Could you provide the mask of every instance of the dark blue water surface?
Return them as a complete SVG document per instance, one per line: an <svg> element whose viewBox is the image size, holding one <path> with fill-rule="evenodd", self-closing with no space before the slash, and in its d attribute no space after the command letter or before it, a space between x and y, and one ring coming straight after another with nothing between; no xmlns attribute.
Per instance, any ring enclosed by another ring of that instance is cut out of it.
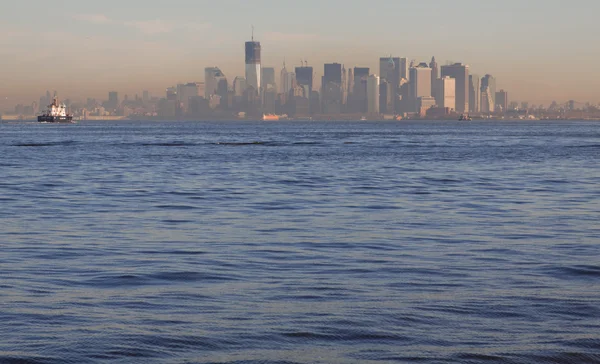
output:
<svg viewBox="0 0 600 364"><path fill-rule="evenodd" d="M74 125L0 123L0 363L600 363L600 122L537 122L301 123L215 122L84 122Z"/></svg>

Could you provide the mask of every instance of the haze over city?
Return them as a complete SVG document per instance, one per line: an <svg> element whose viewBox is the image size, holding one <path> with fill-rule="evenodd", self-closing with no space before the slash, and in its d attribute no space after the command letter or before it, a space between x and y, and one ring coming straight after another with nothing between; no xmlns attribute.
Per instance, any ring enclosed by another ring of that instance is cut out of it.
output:
<svg viewBox="0 0 600 364"><path fill-rule="evenodd" d="M244 76L244 41L250 40L252 24L256 27L255 38L262 43L262 64L279 69L285 59L290 66L299 66L301 58L313 66L318 80L323 73L322 63L339 62L349 67L365 66L377 71L380 56L391 55L423 61L435 56L442 66L449 61L467 63L474 74L494 74L498 81L498 87L510 90L512 99L548 104L553 101L599 102L600 98L598 62L600 51L596 46L594 16L600 9L599 2L581 0L572 2L531 0L527 1L482 2L469 0L416 2L408 1L393 2L377 0L366 3L356 0L329 2L306 0L301 2L263 1L174 1L170 3L138 1L119 2L112 0L91 3L68 0L57 3L31 0L4 4L0 17L0 108L12 107L16 102L31 102L47 90L58 90L62 96L72 98L103 97L111 90L133 95L144 89L156 94L164 93L165 88L180 82L203 81L205 67L218 66L231 80L237 75Z"/></svg>

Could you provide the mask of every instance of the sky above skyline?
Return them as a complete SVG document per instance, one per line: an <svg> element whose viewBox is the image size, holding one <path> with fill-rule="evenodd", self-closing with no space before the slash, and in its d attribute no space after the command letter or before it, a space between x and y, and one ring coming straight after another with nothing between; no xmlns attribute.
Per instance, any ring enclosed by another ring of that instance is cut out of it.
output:
<svg viewBox="0 0 600 364"><path fill-rule="evenodd" d="M244 76L244 42L250 39L252 25L256 27L255 38L262 43L263 65L275 67L277 76L285 58L289 68L299 65L302 58L315 68L317 79L323 74L323 62L342 62L346 67L367 66L378 74L378 57L391 55L428 62L434 55L441 65L448 61L469 63L471 72L482 76L488 73L497 77L498 87L508 90L511 100L526 100L547 105L553 100L561 102L572 99L582 102L600 102L600 49L597 45L597 26L594 18L600 9L600 2L589 0L541 0L489 2L470 0L432 0L425 2L377 0L366 2L357 0L327 1L306 0L299 2L263 0L243 1L237 0L207 1L172 0L168 2L129 0L82 1L64 0L56 3L36 0L23 0L4 3L0 15L0 107L5 108L20 102L32 102L47 90L58 90L62 96L75 99L89 96L104 98L109 90L132 96L146 89L159 96L167 87L184 82L204 81L204 67L219 66L231 82L235 76Z"/></svg>

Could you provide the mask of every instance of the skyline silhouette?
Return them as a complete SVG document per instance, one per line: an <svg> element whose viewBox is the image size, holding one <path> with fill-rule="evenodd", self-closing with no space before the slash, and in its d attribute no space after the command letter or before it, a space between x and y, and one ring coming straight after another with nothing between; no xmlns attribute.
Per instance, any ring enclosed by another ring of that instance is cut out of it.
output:
<svg viewBox="0 0 600 364"><path fill-rule="evenodd" d="M362 66L377 70L379 57L391 54L421 62L435 56L441 65L451 62L461 62L469 65L473 73L495 75L499 88L511 90L512 99L547 105L553 101L564 102L571 100L596 103L600 101L600 73L596 66L600 52L593 44L594 15L600 4L584 1L571 2L568 7L557 1L531 1L525 4L511 0L498 4L483 4L469 0L451 2L435 1L425 3L372 1L367 5L353 0L342 4L320 3L310 0L299 3L285 3L263 0L249 4L238 1L225 1L217 4L204 1L175 1L171 6L134 1L123 4L110 0L101 3L83 4L69 0L48 7L44 1L10 2L0 17L0 64L2 71L0 94L3 109L19 102L29 102L50 88L69 98L102 97L110 90L132 95L141 90L149 90L156 94L175 84L185 82L203 82L204 67L217 66L231 79L244 75L244 42L251 38L251 25L255 26L255 37L263 46L263 65L280 69L284 59L293 67L305 59L315 68L317 86L325 63L337 62L349 67ZM55 20L51 27L42 21L46 17Z"/></svg>

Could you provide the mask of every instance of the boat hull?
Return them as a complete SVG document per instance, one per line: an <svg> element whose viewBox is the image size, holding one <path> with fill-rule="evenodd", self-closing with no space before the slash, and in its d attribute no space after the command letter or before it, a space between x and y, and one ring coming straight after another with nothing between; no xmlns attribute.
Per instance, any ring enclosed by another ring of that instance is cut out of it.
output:
<svg viewBox="0 0 600 364"><path fill-rule="evenodd" d="M55 123L72 123L73 121L73 117L69 115L65 116L57 116L42 115L38 116L38 122Z"/></svg>

